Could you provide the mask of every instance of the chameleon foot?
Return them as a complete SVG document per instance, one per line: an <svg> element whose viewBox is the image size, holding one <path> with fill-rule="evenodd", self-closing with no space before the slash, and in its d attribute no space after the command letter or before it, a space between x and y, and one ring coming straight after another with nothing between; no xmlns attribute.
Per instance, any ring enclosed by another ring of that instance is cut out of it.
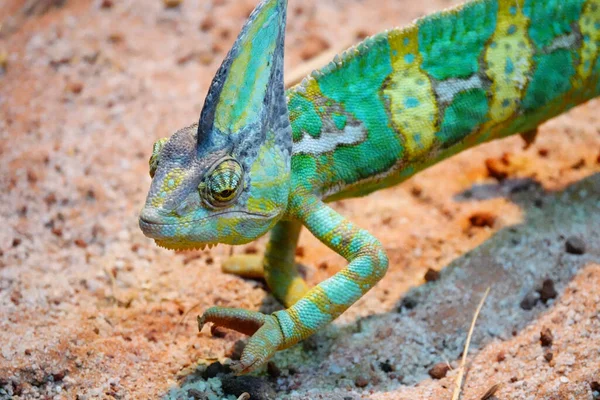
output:
<svg viewBox="0 0 600 400"><path fill-rule="evenodd" d="M264 277L273 295L283 304L287 307L291 306L305 294L309 290L309 286L298 272L299 265L294 263L292 251L286 261L282 262L283 257L277 257L270 261L268 258L266 264L263 256L257 255L233 255L222 264L222 272L232 274L245 278L260 279Z"/></svg>
<svg viewBox="0 0 600 400"><path fill-rule="evenodd" d="M244 278L251 278L255 279L264 278L263 257L258 255L233 255L222 264L222 272L237 275Z"/></svg>
<svg viewBox="0 0 600 400"><path fill-rule="evenodd" d="M231 366L234 371L238 374L244 374L255 370L267 362L277 350L282 349L284 344L284 337L276 317L258 312L243 309L219 307L210 307L203 315L198 317L198 326L200 331L207 321L251 336L242 354L240 361Z"/></svg>

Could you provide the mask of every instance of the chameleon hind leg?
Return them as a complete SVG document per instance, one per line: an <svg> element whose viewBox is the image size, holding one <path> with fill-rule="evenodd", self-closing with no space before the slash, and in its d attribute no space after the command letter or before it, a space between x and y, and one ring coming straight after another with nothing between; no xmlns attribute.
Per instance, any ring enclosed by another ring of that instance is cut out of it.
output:
<svg viewBox="0 0 600 400"><path fill-rule="evenodd" d="M309 287L299 273L295 263L295 252L302 225L296 221L279 221L273 229L264 257L256 255L238 255L226 260L222 267L224 272L238 275L243 277L256 278L264 277L273 295L286 307L290 307L308 291Z"/></svg>
<svg viewBox="0 0 600 400"><path fill-rule="evenodd" d="M266 316L259 312L233 308L213 307L207 310L198 320L200 330L206 321L252 335L243 353L240 362L233 368L240 373L250 372L266 362L275 352L289 347L310 336L339 316L378 282L385 274L388 264L388 259L379 241L366 231L355 226L317 198L304 198L298 201L299 206L293 214L320 240L349 261L345 269L311 289L301 298L288 308Z"/></svg>

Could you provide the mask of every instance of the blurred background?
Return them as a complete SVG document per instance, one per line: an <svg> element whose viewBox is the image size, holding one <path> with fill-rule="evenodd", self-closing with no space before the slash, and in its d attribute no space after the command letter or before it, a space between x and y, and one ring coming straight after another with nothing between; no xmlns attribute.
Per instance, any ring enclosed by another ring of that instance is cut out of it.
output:
<svg viewBox="0 0 600 400"><path fill-rule="evenodd" d="M388 277L328 329L300 345L277 355L265 373L240 379L228 374L227 361L238 357L245 337L232 331L196 332L195 315L212 305L274 310L280 307L268 293L264 283L221 274L220 264L231 252L262 253L265 240L234 249L222 245L210 251L175 253L158 248L140 232L136 221L149 185L148 162L153 142L197 121L210 81L257 0L2 0L0 6L0 398L115 399L172 398L180 399L233 398L250 391L252 398L331 399L449 399L469 323L486 287L493 287L474 337L472 364L464 391L464 399L478 399L495 383L501 383L498 399L565 398L589 399L598 394L600 370L600 265L600 116L598 99L544 125L535 144L525 151L520 137L487 144L442 163L399 186L362 199L337 202L335 207L357 224L375 233L388 250L391 265ZM285 66L289 84L363 38L459 3L446 0L289 0ZM297 255L311 284L327 278L345 266L345 261L304 232ZM540 346L540 332L547 327L555 337L553 346Z"/></svg>

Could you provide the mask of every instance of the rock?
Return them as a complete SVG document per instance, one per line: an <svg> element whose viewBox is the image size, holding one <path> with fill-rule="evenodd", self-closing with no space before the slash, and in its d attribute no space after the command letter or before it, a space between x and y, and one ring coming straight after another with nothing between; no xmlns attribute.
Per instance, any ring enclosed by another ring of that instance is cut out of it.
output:
<svg viewBox="0 0 600 400"><path fill-rule="evenodd" d="M488 212L482 212L478 212L469 217L469 223L474 227L493 227L496 219L496 216Z"/></svg>
<svg viewBox="0 0 600 400"><path fill-rule="evenodd" d="M219 362L215 362L211 364L210 364L204 372L203 371L202 377L205 379L213 378L219 375L220 374L227 374L231 372L231 368L222 364Z"/></svg>
<svg viewBox="0 0 600 400"><path fill-rule="evenodd" d="M269 361L267 365L267 371L270 377L276 378L280 376L281 375L281 371L273 361Z"/></svg>
<svg viewBox="0 0 600 400"><path fill-rule="evenodd" d="M556 298L558 294L556 290L555 289L553 280L549 279L547 279L542 283L542 288L538 290L538 292L540 296L541 301L545 304L551 299L552 299Z"/></svg>
<svg viewBox="0 0 600 400"><path fill-rule="evenodd" d="M585 253L586 247L585 242L581 239L573 236L568 238L565 244L565 249L567 253L577 255L581 255Z"/></svg>
<svg viewBox="0 0 600 400"><path fill-rule="evenodd" d="M443 379L447 374L450 368L448 364L446 363L439 363L435 365L428 371L428 372L431 377L431 378L439 380L439 379Z"/></svg>
<svg viewBox="0 0 600 400"><path fill-rule="evenodd" d="M385 360L387 361L381 362L380 361L379 366L382 371L386 373L390 373L390 372L394 371L394 369L392 365L390 364L389 360Z"/></svg>
<svg viewBox="0 0 600 400"><path fill-rule="evenodd" d="M506 360L506 352L504 351L500 351L497 355L496 359L498 363L499 362L502 362Z"/></svg>
<svg viewBox="0 0 600 400"><path fill-rule="evenodd" d="M188 396L191 397L196 400L207 400L210 398L204 393L203 393L196 389L189 389L187 392Z"/></svg>
<svg viewBox="0 0 600 400"><path fill-rule="evenodd" d="M4 72L7 68L8 64L8 53L4 50L0 50L0 73Z"/></svg>
<svg viewBox="0 0 600 400"><path fill-rule="evenodd" d="M252 376L227 376L222 379L222 387L225 393L229 395L240 396L245 392L249 393L252 400L268 400L275 399L276 395L275 391L267 381L261 378Z"/></svg>
<svg viewBox="0 0 600 400"><path fill-rule="evenodd" d="M548 328L544 328L540 333L540 341L542 346L545 347L551 347L553 343L553 335L550 329Z"/></svg>
<svg viewBox="0 0 600 400"><path fill-rule="evenodd" d="M436 281L440 279L440 272L432 269L428 269L424 276L425 281L427 282L431 282Z"/></svg>
<svg viewBox="0 0 600 400"><path fill-rule="evenodd" d="M488 175L489 176L499 181L505 180L509 175L509 166L508 157L503 156L502 159L494 159L490 158L485 160L485 165L487 169Z"/></svg>
<svg viewBox="0 0 600 400"><path fill-rule="evenodd" d="M83 84L80 82L71 82L68 86L68 90L74 94L79 94L82 92L83 88Z"/></svg>
<svg viewBox="0 0 600 400"><path fill-rule="evenodd" d="M212 17L208 16L202 20L199 26L199 29L203 32L207 32L214 28L215 24L214 20Z"/></svg>
<svg viewBox="0 0 600 400"><path fill-rule="evenodd" d="M402 312L403 309L410 310L414 309L417 305L418 303L417 299L413 297L408 296L404 298L403 298L398 308L397 307L397 312Z"/></svg>
<svg viewBox="0 0 600 400"><path fill-rule="evenodd" d="M166 8L174 8L178 7L182 4L183 0L163 0L163 3Z"/></svg>
<svg viewBox="0 0 600 400"><path fill-rule="evenodd" d="M356 378L354 384L355 382L356 387L362 388L366 387L369 383L369 380L365 377L361 376Z"/></svg>
<svg viewBox="0 0 600 400"><path fill-rule="evenodd" d="M520 305L521 308L528 311L533 309L540 299L540 297L538 293L534 291L532 291L527 294L521 302Z"/></svg>

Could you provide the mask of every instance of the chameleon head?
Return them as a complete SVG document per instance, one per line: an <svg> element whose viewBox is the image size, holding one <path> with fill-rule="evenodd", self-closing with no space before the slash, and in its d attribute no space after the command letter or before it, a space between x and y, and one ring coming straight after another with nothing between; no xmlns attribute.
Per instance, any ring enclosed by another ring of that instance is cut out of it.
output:
<svg viewBox="0 0 600 400"><path fill-rule="evenodd" d="M199 123L178 131L171 138L156 141L150 161L150 173L153 178L147 199L139 220L142 231L163 247L178 249L200 248L218 243L237 244L250 242L268 231L284 214L288 201L292 141L283 81L283 53L286 7L286 0L264 0L251 15L230 52L216 74L204 104Z"/></svg>

